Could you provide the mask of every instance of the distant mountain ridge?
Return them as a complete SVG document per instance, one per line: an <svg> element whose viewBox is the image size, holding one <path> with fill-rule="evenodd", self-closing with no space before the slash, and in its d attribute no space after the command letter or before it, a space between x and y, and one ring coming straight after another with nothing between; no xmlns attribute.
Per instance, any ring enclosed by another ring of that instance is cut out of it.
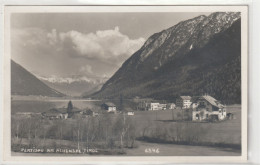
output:
<svg viewBox="0 0 260 165"><path fill-rule="evenodd" d="M107 79L108 78L88 78L84 76L82 77L68 77L64 78L58 77L52 77L48 78L42 77L38 77L38 78L50 87L59 91L67 95L74 96L79 96L91 94L100 90L103 85Z"/></svg>
<svg viewBox="0 0 260 165"><path fill-rule="evenodd" d="M37 77L32 74L20 65L15 62L12 59L11 61L11 94L14 95L26 95L24 96L33 95L39 95L43 96L60 97L65 95L51 88L38 79Z"/></svg>
<svg viewBox="0 0 260 165"><path fill-rule="evenodd" d="M63 84L61 83L69 84L77 82L86 82L95 84L104 83L108 80L108 77L104 77L90 76L73 75L65 77L51 76L49 77L37 76L37 78L43 81L49 82L52 83L59 83Z"/></svg>
<svg viewBox="0 0 260 165"><path fill-rule="evenodd" d="M181 22L170 28L162 31L151 36L140 49L131 56L122 66L104 85L101 90L92 95L92 97L103 98L117 98L123 95L124 97L131 98L136 96L147 97L152 97L158 99L174 99L180 95L199 95L207 93L226 103L241 103L241 26L240 13L228 12L217 12L208 16L201 16Z"/></svg>

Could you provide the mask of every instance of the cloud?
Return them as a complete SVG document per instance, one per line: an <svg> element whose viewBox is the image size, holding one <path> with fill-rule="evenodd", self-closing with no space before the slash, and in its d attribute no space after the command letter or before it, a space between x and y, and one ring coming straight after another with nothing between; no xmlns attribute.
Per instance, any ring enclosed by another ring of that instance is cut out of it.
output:
<svg viewBox="0 0 260 165"><path fill-rule="evenodd" d="M144 38L130 39L127 35L123 34L119 31L119 27L116 27L110 30L97 31L94 33L83 33L76 31L60 32L55 29L49 31L41 28L30 28L12 29L11 36L12 58L29 70L36 73L47 76L53 74L60 76L71 75L75 75L79 74L83 76L89 76L106 74L111 75L121 66L123 62L142 46L144 42Z"/></svg>
<svg viewBox="0 0 260 165"><path fill-rule="evenodd" d="M51 29L53 30L49 33L47 33L47 37L50 45L56 45L58 41L58 36L57 38L58 35L56 29Z"/></svg>
<svg viewBox="0 0 260 165"><path fill-rule="evenodd" d="M73 42L73 49L78 53L73 55L78 56L86 58L92 58L102 60L117 60L122 59L122 56L124 56L123 59L126 59L136 51L142 46L145 40L144 38L132 39L131 39L126 35L122 34L119 30L119 27L115 27L113 30L96 31L96 33L90 33L86 34L75 31L71 31L64 33L60 33L60 38L62 42L66 42L71 41L72 44Z"/></svg>
<svg viewBox="0 0 260 165"><path fill-rule="evenodd" d="M93 73L92 68L90 65L84 65L86 66L81 66L79 70L81 73L90 74L92 74Z"/></svg>
<svg viewBox="0 0 260 165"><path fill-rule="evenodd" d="M100 60L104 62L120 65L143 45L145 41L145 39L141 37L136 39L131 39L126 35L121 33L118 26L113 29L100 31L100 30L93 33L87 33L87 34L72 30L67 32L59 32L55 29L50 30L52 31L47 31L43 29L37 28L18 29L14 31L15 39L13 40L17 40L25 46L30 47L34 47L40 50L45 52L52 51L60 51L62 55L66 54L72 57L76 57L83 58ZM53 54L53 52L50 53Z"/></svg>

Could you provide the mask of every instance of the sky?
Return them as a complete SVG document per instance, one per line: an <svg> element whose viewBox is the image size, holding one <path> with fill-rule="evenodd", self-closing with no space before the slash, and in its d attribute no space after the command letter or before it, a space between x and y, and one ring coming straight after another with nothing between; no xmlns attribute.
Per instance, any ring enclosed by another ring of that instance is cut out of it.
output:
<svg viewBox="0 0 260 165"><path fill-rule="evenodd" d="M211 13L194 13L190 12L176 13L173 12L169 13L14 13L11 17L11 58L15 61L34 74L39 77L73 77L77 76L94 77L111 77L132 54L142 47L145 41L153 34L173 26L181 21L193 18L200 15L208 15Z"/></svg>

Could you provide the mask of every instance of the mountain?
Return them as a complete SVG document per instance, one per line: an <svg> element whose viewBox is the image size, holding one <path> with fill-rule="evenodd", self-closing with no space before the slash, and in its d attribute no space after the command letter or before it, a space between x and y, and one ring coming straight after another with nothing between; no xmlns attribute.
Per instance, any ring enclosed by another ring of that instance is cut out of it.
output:
<svg viewBox="0 0 260 165"><path fill-rule="evenodd" d="M240 13L228 12L217 12L207 16L201 16L181 22L170 28L154 34L146 41L144 45L127 60L124 63L121 67L103 86L101 90L92 95L93 98L118 98L122 96L125 98L132 98L136 96L145 97L151 97L157 99L175 100L178 95L196 95L209 94L225 103L241 103L241 22Z"/></svg>
<svg viewBox="0 0 260 165"><path fill-rule="evenodd" d="M14 95L40 95L45 96L60 97L65 95L49 87L32 74L20 65L15 62L12 59L11 61L11 94Z"/></svg>
<svg viewBox="0 0 260 165"><path fill-rule="evenodd" d="M50 77L41 77L39 76L38 78L50 87L59 91L66 94L66 95L77 96L88 95L93 93L99 91L104 84L108 79L109 78L103 77L89 77L77 75L71 75L73 76L65 77L58 77L54 76Z"/></svg>

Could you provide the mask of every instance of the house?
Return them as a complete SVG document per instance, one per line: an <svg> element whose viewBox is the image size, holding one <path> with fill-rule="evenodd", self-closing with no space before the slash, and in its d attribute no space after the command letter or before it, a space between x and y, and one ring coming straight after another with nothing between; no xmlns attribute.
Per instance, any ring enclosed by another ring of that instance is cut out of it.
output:
<svg viewBox="0 0 260 165"><path fill-rule="evenodd" d="M71 118L75 115L77 114L81 114L84 112L82 110L76 107L71 107L73 108L69 111L68 112L68 108L63 108L65 107L61 108L56 109L61 112L63 116L63 119Z"/></svg>
<svg viewBox="0 0 260 165"><path fill-rule="evenodd" d="M207 95L206 95L199 97L197 104L198 102L198 106L194 111L193 109L192 116L192 120L194 121L209 120L213 121L218 120L224 120L226 117L226 110L224 105L223 105L217 100L211 96Z"/></svg>
<svg viewBox="0 0 260 165"><path fill-rule="evenodd" d="M166 107L166 109L175 109L176 107L177 106L173 103L168 103Z"/></svg>
<svg viewBox="0 0 260 165"><path fill-rule="evenodd" d="M160 109L158 110L166 110L167 104L159 104L158 108Z"/></svg>
<svg viewBox="0 0 260 165"><path fill-rule="evenodd" d="M47 111L42 113L43 118L47 118L51 120L54 119L62 119L63 117L62 113L59 111L57 110L59 109L53 108Z"/></svg>
<svg viewBox="0 0 260 165"><path fill-rule="evenodd" d="M134 114L134 113L133 109L132 109L128 107L125 108L123 113L129 116L133 116Z"/></svg>
<svg viewBox="0 0 260 165"><path fill-rule="evenodd" d="M141 98L137 99L135 97L134 102L137 104L137 108L135 109L140 110L146 111L144 110L149 110L150 105L153 100L154 99L148 98L147 98L139 99Z"/></svg>
<svg viewBox="0 0 260 165"><path fill-rule="evenodd" d="M140 102L139 102L137 106L137 110L143 110L144 111L149 110L151 102L147 101L142 101Z"/></svg>
<svg viewBox="0 0 260 165"><path fill-rule="evenodd" d="M150 103L149 106L149 110L153 110L151 111L155 110L159 110L159 104L161 103L156 102L158 103Z"/></svg>
<svg viewBox="0 0 260 165"><path fill-rule="evenodd" d="M62 117L63 119L67 119L68 117L68 113L62 113Z"/></svg>
<svg viewBox="0 0 260 165"><path fill-rule="evenodd" d="M67 119L68 117L68 115L67 108L59 108L57 109L62 115L62 119Z"/></svg>
<svg viewBox="0 0 260 165"><path fill-rule="evenodd" d="M116 108L115 104L114 104L110 102L106 102L108 103L103 103L101 106L101 108L107 111L108 112L114 112L115 113L116 112Z"/></svg>
<svg viewBox="0 0 260 165"><path fill-rule="evenodd" d="M100 111L96 109L88 109L84 111L83 114L85 116L93 116L94 117L99 115L100 113Z"/></svg>
<svg viewBox="0 0 260 165"><path fill-rule="evenodd" d="M150 103L149 106L148 110L152 110L150 111L157 110L166 110L167 104L161 104L157 102L155 103Z"/></svg>
<svg viewBox="0 0 260 165"><path fill-rule="evenodd" d="M189 96L180 96L180 97L176 99L176 105L177 107L181 107L182 109L186 109L190 108L190 107L192 103L191 101L191 97Z"/></svg>
<svg viewBox="0 0 260 165"><path fill-rule="evenodd" d="M74 107L69 114L68 109L63 107L64 108L53 108L47 111L42 113L42 117L44 118L53 119L63 119L72 118L72 117L77 115L78 116L82 115L82 110L79 109L75 107Z"/></svg>
<svg viewBox="0 0 260 165"><path fill-rule="evenodd" d="M142 111L148 110L149 105L150 103L144 101L140 101L142 102L139 102L137 106L137 110L144 110Z"/></svg>

